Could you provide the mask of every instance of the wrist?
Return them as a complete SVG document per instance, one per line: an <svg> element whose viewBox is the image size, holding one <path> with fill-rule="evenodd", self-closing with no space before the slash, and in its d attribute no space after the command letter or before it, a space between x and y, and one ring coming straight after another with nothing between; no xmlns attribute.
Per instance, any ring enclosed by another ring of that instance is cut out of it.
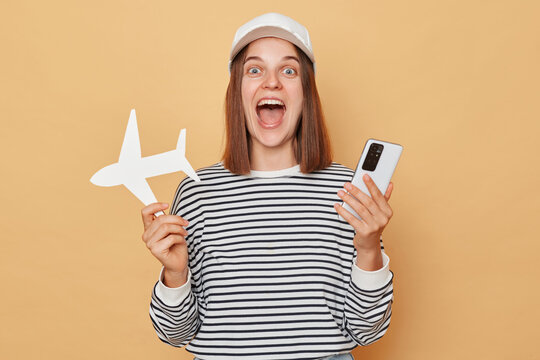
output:
<svg viewBox="0 0 540 360"><path fill-rule="evenodd" d="M163 274L163 279L162 281L164 285L170 288L175 288L179 287L183 285L187 282L188 276L188 271L187 267L182 271L173 271L166 268L164 269Z"/></svg>
<svg viewBox="0 0 540 360"><path fill-rule="evenodd" d="M376 249L357 249L357 257L356 266L361 269L367 271L375 271L381 269L383 266L383 262L382 253L380 248Z"/></svg>

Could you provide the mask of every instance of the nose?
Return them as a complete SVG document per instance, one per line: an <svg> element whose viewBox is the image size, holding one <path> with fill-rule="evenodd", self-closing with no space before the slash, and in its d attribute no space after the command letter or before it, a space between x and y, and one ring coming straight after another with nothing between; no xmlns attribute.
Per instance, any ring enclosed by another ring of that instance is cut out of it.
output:
<svg viewBox="0 0 540 360"><path fill-rule="evenodd" d="M269 71L265 79L264 84L263 83L264 88L273 89L277 89L281 88L281 83L277 74L273 71Z"/></svg>

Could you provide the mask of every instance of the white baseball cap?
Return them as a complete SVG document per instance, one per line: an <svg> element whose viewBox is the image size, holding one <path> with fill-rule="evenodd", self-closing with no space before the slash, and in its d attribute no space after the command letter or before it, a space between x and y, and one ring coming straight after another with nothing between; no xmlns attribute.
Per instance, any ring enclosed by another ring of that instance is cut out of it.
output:
<svg viewBox="0 0 540 360"><path fill-rule="evenodd" d="M288 41L299 47L309 58L312 62L315 71L315 61L311 43L308 31L305 27L291 18L278 13L266 13L251 20L240 27L236 32L232 46L228 66L230 75L232 62L236 55L246 46L253 41L265 37L277 37Z"/></svg>

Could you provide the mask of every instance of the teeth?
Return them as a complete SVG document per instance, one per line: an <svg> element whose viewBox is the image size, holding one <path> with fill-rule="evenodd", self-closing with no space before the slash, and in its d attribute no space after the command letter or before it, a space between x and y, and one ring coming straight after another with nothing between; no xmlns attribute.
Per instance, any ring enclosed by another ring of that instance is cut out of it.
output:
<svg viewBox="0 0 540 360"><path fill-rule="evenodd" d="M257 105L257 106L268 105L279 105L284 106L284 104L282 101L274 99L261 99Z"/></svg>

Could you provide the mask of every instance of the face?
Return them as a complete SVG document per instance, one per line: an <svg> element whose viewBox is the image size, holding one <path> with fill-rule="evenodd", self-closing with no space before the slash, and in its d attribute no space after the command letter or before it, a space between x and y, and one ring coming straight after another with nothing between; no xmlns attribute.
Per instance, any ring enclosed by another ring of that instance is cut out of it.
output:
<svg viewBox="0 0 540 360"><path fill-rule="evenodd" d="M303 97L302 84L300 76L300 65L294 44L282 39L270 37L256 40L249 44L246 53L242 79L242 101L247 123L246 125L252 140L252 151L278 149L288 148L292 149L295 132L302 111Z"/></svg>

